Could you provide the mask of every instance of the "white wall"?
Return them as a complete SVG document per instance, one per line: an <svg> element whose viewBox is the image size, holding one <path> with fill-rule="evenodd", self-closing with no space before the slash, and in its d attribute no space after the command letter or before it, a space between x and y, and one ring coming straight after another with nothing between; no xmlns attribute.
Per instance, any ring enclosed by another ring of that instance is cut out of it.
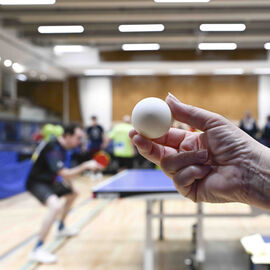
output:
<svg viewBox="0 0 270 270"><path fill-rule="evenodd" d="M264 76L259 76L258 96L258 123L260 127L263 127L266 122L266 119L269 114L270 116L270 75L262 75Z"/></svg>
<svg viewBox="0 0 270 270"><path fill-rule="evenodd" d="M81 113L84 125L87 126L91 123L90 117L95 114L98 118L98 122L107 130L111 129L112 119L112 85L110 77L87 77L79 79L79 93Z"/></svg>
<svg viewBox="0 0 270 270"><path fill-rule="evenodd" d="M4 73L3 76L4 87L3 90L5 94L9 97L13 99L16 99L17 97L17 81L15 75L10 73Z"/></svg>
<svg viewBox="0 0 270 270"><path fill-rule="evenodd" d="M43 109L35 107L23 105L19 107L19 119L21 120L38 121L44 121L48 120L46 115L46 111Z"/></svg>

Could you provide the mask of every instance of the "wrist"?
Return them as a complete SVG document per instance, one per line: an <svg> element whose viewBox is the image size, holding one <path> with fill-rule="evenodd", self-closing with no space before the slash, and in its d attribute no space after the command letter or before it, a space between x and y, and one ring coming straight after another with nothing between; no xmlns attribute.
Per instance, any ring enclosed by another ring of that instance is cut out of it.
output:
<svg viewBox="0 0 270 270"><path fill-rule="evenodd" d="M82 172L86 170L87 170L87 166L86 162L83 162L80 166Z"/></svg>
<svg viewBox="0 0 270 270"><path fill-rule="evenodd" d="M246 169L244 180L245 199L245 203L247 203L258 207L265 208L270 208L270 149L255 141L254 145L251 145L252 149L250 152L250 157L248 158L248 162L243 162Z"/></svg>

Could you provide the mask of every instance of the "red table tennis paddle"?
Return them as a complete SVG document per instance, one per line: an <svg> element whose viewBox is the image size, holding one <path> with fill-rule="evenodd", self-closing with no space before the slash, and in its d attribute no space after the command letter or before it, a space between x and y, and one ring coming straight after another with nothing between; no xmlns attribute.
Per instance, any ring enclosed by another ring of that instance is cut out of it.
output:
<svg viewBox="0 0 270 270"><path fill-rule="evenodd" d="M110 155L107 153L103 151L98 151L98 152L94 154L93 159L97 162L104 167L107 167L109 165L110 161Z"/></svg>

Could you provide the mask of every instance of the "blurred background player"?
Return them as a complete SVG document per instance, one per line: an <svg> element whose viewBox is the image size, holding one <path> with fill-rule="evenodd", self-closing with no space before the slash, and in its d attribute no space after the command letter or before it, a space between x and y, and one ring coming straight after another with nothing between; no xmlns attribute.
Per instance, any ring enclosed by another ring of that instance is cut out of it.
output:
<svg viewBox="0 0 270 270"><path fill-rule="evenodd" d="M104 131L103 127L99 124L98 123L96 115L91 117L92 123L92 125L88 127L86 131L89 140L90 146L89 144L90 152L93 156L94 154L102 149L104 140Z"/></svg>
<svg viewBox="0 0 270 270"><path fill-rule="evenodd" d="M52 138L46 143L37 148L35 155L35 160L26 184L27 190L39 200L43 204L48 207L49 211L41 227L37 244L30 255L30 260L42 263L53 263L57 260L56 256L43 249L44 241L47 235L58 215L60 215L60 220L57 233L58 236L63 236L70 237L77 234L77 232L66 229L64 223L66 217L73 203L77 196L77 194L72 185L71 181L72 177L76 176L87 170L95 170L100 169L100 165L96 162L92 160L85 162L78 166L70 169L66 168L64 164L66 152L69 149L74 149L80 145L84 132L78 125L69 125L64 130L63 135L56 138ZM64 181L56 181L57 176L61 176ZM59 199L64 195L65 199L64 202Z"/></svg>
<svg viewBox="0 0 270 270"><path fill-rule="evenodd" d="M270 115L267 116L267 121L263 129L262 135L261 137L261 141L265 146L270 147Z"/></svg>
<svg viewBox="0 0 270 270"><path fill-rule="evenodd" d="M98 123L97 118L94 114L93 116L91 116L92 125L89 126L86 130L89 142L89 146L90 158L91 158L98 152L102 149L103 149L104 137L104 130L102 126ZM98 172L94 172L91 174L91 178L92 180L101 179L103 176L101 171L96 171Z"/></svg>
<svg viewBox="0 0 270 270"><path fill-rule="evenodd" d="M258 131L257 125L255 120L252 116L251 112L250 111L246 111L245 115L240 122L240 129L241 129L251 136L251 137L256 138L256 135Z"/></svg>
<svg viewBox="0 0 270 270"><path fill-rule="evenodd" d="M113 154L116 159L117 159L118 163L118 170L129 169L133 168L133 163L136 152L135 146L134 146L129 137L129 131L133 129L132 125L130 123L130 116L126 114L123 118L123 122L116 124L108 135L108 138L106 143L105 146L109 144L112 139L113 143Z"/></svg>

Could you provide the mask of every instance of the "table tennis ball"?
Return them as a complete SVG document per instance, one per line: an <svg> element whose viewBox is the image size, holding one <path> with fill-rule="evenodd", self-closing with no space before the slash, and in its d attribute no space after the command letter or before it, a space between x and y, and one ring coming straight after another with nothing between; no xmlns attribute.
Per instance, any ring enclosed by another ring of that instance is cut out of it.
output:
<svg viewBox="0 0 270 270"><path fill-rule="evenodd" d="M153 97L149 97L142 100L136 104L132 112L132 124L136 131L146 137L151 139L158 138L166 134L169 129L171 125L172 119L172 115L169 107L166 102L158 98Z"/></svg>

